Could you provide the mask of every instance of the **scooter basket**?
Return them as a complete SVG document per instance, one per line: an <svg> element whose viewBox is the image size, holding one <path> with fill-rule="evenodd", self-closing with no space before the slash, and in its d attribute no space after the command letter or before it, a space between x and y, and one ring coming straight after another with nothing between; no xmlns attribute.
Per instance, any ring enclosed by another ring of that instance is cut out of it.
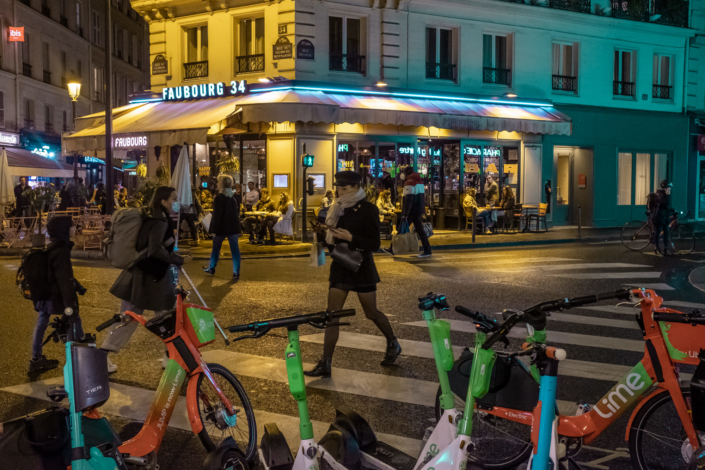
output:
<svg viewBox="0 0 705 470"><path fill-rule="evenodd" d="M70 449L71 445L68 418L68 410L60 407L53 407L2 424L0 439L0 470L65 470L70 463Z"/></svg>

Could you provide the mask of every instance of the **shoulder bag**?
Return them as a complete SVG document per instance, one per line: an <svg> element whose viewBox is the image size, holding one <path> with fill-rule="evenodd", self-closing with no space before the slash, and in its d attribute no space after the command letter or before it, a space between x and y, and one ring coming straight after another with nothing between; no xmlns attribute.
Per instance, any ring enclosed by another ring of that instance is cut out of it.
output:
<svg viewBox="0 0 705 470"><path fill-rule="evenodd" d="M330 254L330 255L333 260L338 262L347 269L355 273L359 270L363 261L363 255L361 251L350 249L348 243L337 243Z"/></svg>

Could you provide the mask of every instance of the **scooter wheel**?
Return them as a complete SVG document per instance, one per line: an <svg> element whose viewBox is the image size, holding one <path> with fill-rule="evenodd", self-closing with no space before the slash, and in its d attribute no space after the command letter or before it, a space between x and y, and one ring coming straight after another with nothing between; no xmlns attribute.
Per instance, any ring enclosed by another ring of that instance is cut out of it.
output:
<svg viewBox="0 0 705 470"><path fill-rule="evenodd" d="M243 453L236 447L221 447L209 453L209 454L204 463L203 470L249 470L249 467Z"/></svg>

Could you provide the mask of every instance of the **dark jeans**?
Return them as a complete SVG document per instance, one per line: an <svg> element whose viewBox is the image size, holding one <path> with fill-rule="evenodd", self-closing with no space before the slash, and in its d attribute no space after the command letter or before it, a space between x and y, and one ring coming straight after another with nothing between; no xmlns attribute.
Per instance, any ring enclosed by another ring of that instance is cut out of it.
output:
<svg viewBox="0 0 705 470"><path fill-rule="evenodd" d="M250 239L253 239L255 230L258 228L259 222L257 217L246 217L243 221L243 226L246 234L248 234Z"/></svg>
<svg viewBox="0 0 705 470"><path fill-rule="evenodd" d="M269 230L270 242L274 242L275 238L273 227L275 225L279 218L278 216L274 216L268 215L262 223L259 233L259 240L264 239L266 232Z"/></svg>
<svg viewBox="0 0 705 470"><path fill-rule="evenodd" d="M659 251L664 251L668 250L670 245L669 228L669 224L661 224L653 223L654 233L654 240L656 248ZM661 234L663 233L664 250L661 250L660 246Z"/></svg>
<svg viewBox="0 0 705 470"><path fill-rule="evenodd" d="M411 225L413 223L415 231L422 244L424 250L424 254L431 254L432 252L430 244L424 230L423 225L423 216L419 214L420 215L410 216L408 217L408 221Z"/></svg>
<svg viewBox="0 0 705 470"><path fill-rule="evenodd" d="M198 217L196 214L186 213L182 213L180 216L182 220L186 221L188 225L192 235L192 240L197 241L198 239L198 230L196 226L196 222L198 221Z"/></svg>
<svg viewBox="0 0 705 470"><path fill-rule="evenodd" d="M42 355L42 344L44 340L44 336L50 321L50 317L54 314L52 303L48 301L38 301L33 303L35 311L37 311L38 316L33 335L32 348L32 359L39 359Z"/></svg>
<svg viewBox="0 0 705 470"><path fill-rule="evenodd" d="M233 272L237 274L240 272L241 256L238 243L239 233L234 235L227 236L214 236L213 241L212 253L210 260L210 268L214 269L218 262L222 245L225 238L227 238L229 243L233 262Z"/></svg>

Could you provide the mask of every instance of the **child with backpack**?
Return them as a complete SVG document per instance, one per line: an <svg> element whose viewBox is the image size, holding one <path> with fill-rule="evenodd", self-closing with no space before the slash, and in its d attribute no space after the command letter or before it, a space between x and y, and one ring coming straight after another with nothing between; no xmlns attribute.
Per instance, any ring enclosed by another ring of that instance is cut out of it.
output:
<svg viewBox="0 0 705 470"><path fill-rule="evenodd" d="M71 238L75 230L71 217L53 217L46 226L51 241L46 248L31 250L23 259L19 274L24 277L23 290L28 292L38 316L33 336L32 351L29 367L30 372L52 369L58 367L59 361L47 358L42 353L42 345L45 333L52 315L63 315L63 320L71 325L68 332L71 340L84 338L79 315L78 293L83 295L86 291L74 277L70 255L73 244Z"/></svg>

